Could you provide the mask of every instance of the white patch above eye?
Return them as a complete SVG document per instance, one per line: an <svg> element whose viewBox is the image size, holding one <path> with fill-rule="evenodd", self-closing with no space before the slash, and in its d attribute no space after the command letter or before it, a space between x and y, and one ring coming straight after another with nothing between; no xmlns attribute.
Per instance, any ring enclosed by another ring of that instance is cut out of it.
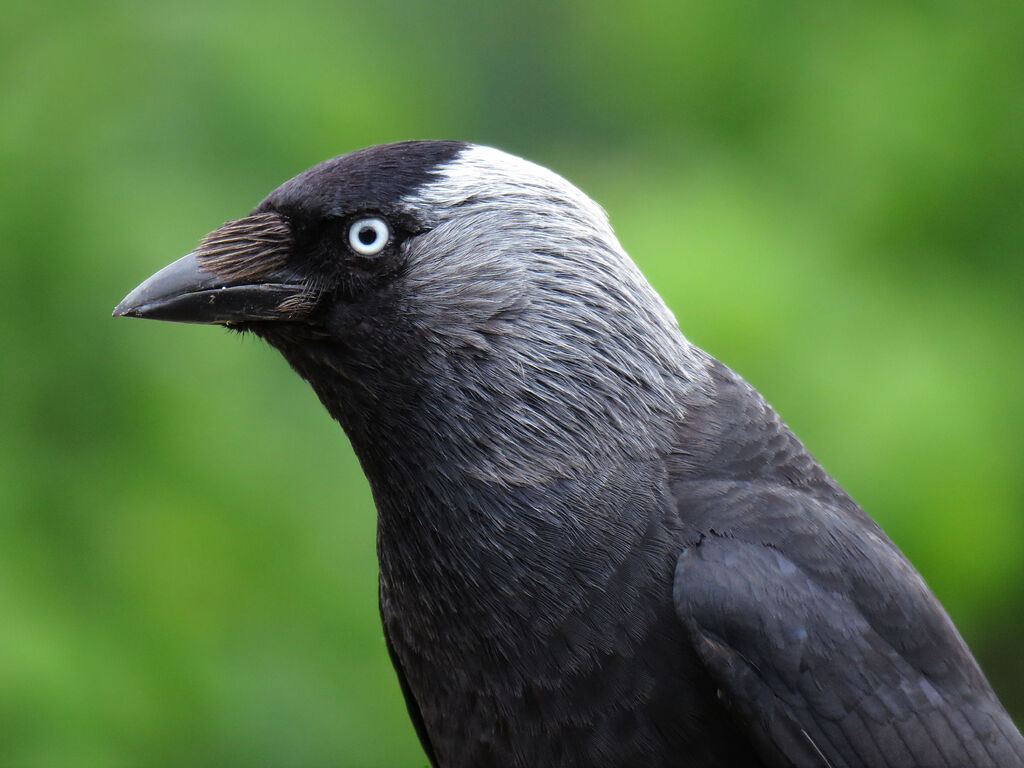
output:
<svg viewBox="0 0 1024 768"><path fill-rule="evenodd" d="M348 237L348 243L352 250L358 254L366 256L378 255L386 246L390 238L390 230L387 224L381 217L366 217L354 221L349 228Z"/></svg>

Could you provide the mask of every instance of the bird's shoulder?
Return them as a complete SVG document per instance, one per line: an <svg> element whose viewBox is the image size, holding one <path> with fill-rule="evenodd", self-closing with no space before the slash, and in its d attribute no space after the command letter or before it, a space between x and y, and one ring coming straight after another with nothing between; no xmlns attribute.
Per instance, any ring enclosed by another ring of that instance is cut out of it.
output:
<svg viewBox="0 0 1024 768"><path fill-rule="evenodd" d="M1020 764L1024 745L948 616L915 569L879 527L825 471L755 390L721 364L712 369L717 395L688 413L675 451L667 457L669 493L682 533L674 579L673 602L688 639L717 686L723 703L742 724L767 764L886 765L890 755L899 764L971 765Z"/></svg>
<svg viewBox="0 0 1024 768"><path fill-rule="evenodd" d="M692 556L701 548L745 556L760 549L788 563L828 593L846 595L883 635L896 641L912 626L941 637L944 644L958 638L943 609L909 561L872 518L830 476L756 390L719 362L712 369L717 395L701 408L692 410L680 428L677 449L666 458L669 495L674 512L685 533L680 553ZM759 568L756 559L739 562L736 571L755 577ZM920 638L920 653L926 649L927 637Z"/></svg>

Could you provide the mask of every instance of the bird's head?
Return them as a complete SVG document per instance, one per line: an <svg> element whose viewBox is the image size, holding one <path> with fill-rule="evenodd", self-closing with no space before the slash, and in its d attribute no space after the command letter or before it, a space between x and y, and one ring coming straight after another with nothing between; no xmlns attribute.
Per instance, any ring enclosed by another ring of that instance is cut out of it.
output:
<svg viewBox="0 0 1024 768"><path fill-rule="evenodd" d="M599 206L568 182L545 168L490 148L450 141L411 141L359 150L318 164L273 190L247 217L232 220L208 235L196 250L148 278L117 306L115 315L223 325L256 333L278 348L315 390L356 443L377 440L387 427L399 429L406 444L415 442L416 424L428 443L440 438L457 453L463 444L479 475L519 483L538 472L555 432L564 437L547 473L586 464L615 445L635 456L650 451L652 436L644 424L676 422L679 387L689 387L704 376L704 358L681 335L670 312L621 248ZM606 425L607 443L593 446L594 422Z"/></svg>

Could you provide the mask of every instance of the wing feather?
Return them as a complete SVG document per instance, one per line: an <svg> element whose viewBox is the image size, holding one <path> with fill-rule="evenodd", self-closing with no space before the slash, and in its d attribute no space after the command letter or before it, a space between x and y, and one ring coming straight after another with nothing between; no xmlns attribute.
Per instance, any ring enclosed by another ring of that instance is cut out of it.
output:
<svg viewBox="0 0 1024 768"><path fill-rule="evenodd" d="M818 495L769 484L736 484L723 481L686 489L680 500L690 518L710 523L678 557L673 594L676 610L700 659L718 687L720 697L767 764L775 766L972 766L1024 766L1024 742L943 609L896 547L862 517L851 517Z"/></svg>

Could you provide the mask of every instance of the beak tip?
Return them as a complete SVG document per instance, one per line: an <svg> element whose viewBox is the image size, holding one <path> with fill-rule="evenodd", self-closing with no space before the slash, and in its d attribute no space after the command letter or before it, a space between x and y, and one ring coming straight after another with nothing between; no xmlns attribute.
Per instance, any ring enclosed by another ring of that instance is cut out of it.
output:
<svg viewBox="0 0 1024 768"><path fill-rule="evenodd" d="M127 317L145 318L150 315L145 309L190 288L204 288L213 280L210 276L200 275L194 253L190 253L165 267L149 277L125 296L113 310L112 317Z"/></svg>
<svg viewBox="0 0 1024 768"><path fill-rule="evenodd" d="M139 287L131 292L116 305L112 312L112 317L121 317L125 316L132 317L143 317L141 310L146 304L144 296L140 301L139 291Z"/></svg>

